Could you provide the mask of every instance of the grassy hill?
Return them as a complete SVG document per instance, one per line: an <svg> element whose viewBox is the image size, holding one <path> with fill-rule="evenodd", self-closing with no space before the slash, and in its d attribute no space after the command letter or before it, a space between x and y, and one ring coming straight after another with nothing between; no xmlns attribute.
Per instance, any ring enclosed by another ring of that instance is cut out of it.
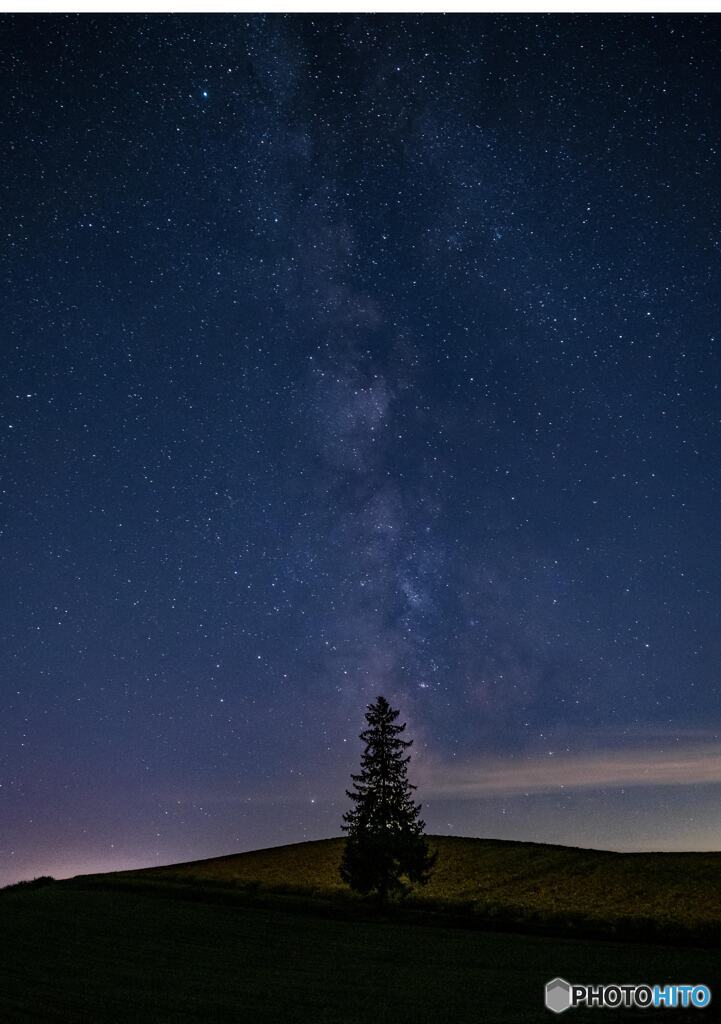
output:
<svg viewBox="0 0 721 1024"><path fill-rule="evenodd" d="M532 843L434 836L430 843L439 853L432 881L402 902L406 909L464 919L468 923L513 929L704 942L721 942L721 853L676 853L625 854ZM103 877L118 884L233 893L237 895L304 898L352 908L359 905L337 875L343 839L329 839Z"/></svg>
<svg viewBox="0 0 721 1024"><path fill-rule="evenodd" d="M371 1016L377 1024L462 1024L483 1020L487 1024L539 1024L550 1016L543 1005L544 983L556 975L587 983L715 981L719 951L710 947L721 939L720 854L618 854L526 843L431 837L440 855L432 884L383 916L366 902L351 896L336 877L342 840L332 839L138 871L86 876L49 884L15 886L0 892L0 1020L9 1024L56 1020L65 1024L166 1024L294 1021L298 1024L362 1024ZM675 1022L697 1020L697 1010L673 1010ZM598 1020L598 1011L576 1009L574 1021ZM643 1010L643 1020L668 1020L666 1012ZM616 1010L614 1020L635 1020L639 1012ZM583 936L611 933L615 941ZM637 940L651 936L655 945Z"/></svg>

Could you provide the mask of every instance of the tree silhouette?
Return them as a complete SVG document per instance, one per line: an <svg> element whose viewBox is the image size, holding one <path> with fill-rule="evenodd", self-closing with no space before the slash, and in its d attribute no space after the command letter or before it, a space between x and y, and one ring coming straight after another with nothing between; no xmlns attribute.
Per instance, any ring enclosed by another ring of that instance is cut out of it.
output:
<svg viewBox="0 0 721 1024"><path fill-rule="evenodd" d="M361 773L352 775L353 789L345 791L355 805L343 817L343 829L347 834L340 870L341 878L356 891L365 895L375 891L382 906L392 893L406 893L412 884L426 884L438 854L430 853L424 832L425 824L420 818L421 806L413 801L414 786L408 781L407 768L411 756L404 753L413 741L400 738L407 724L395 725L400 711L393 709L382 695L366 711L367 728L359 735L365 746L361 761Z"/></svg>

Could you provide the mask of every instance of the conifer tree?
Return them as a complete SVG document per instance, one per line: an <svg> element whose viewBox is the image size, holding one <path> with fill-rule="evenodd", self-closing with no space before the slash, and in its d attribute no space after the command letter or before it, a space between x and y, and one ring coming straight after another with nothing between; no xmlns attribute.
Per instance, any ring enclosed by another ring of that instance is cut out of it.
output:
<svg viewBox="0 0 721 1024"><path fill-rule="evenodd" d="M341 878L356 891L365 895L375 891L382 906L391 894L407 892L411 884L426 884L438 854L430 853L424 832L425 824L420 818L421 807L413 801L414 786L409 782L407 772L410 755L404 753L413 741L400 738L407 724L395 725L400 712L393 709L383 696L379 696L374 704L369 705L366 715L368 726L359 736L365 745L359 774L352 774L353 789L346 791L354 805L344 814L342 827L347 834L340 870Z"/></svg>

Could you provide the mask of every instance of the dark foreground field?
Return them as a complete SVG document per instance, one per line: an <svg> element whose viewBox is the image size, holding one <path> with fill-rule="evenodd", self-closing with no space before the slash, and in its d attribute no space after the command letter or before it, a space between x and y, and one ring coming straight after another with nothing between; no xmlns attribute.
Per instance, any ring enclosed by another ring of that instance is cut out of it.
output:
<svg viewBox="0 0 721 1024"><path fill-rule="evenodd" d="M253 905L240 899L207 901L159 887L142 891L107 889L98 877L89 883L60 883L44 888L0 892L0 1022L61 1022L65 1024L221 1022L380 1024L531 1022L557 1019L542 1007L544 983L556 975L583 982L703 982L713 985L718 973L717 951L563 939L360 918L319 916L310 910ZM613 1011L613 1020L663 1020L670 1022L718 1019L714 1005L707 1011ZM602 1020L609 1011L573 1011L563 1021Z"/></svg>

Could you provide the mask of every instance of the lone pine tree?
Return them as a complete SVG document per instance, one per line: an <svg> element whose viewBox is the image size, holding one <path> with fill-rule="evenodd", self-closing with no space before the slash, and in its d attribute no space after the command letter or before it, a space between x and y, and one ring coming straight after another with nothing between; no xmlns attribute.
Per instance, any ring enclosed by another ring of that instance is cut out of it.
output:
<svg viewBox="0 0 721 1024"><path fill-rule="evenodd" d="M411 756L404 753L413 741L400 738L407 724L395 725L400 711L392 709L384 696L379 696L374 704L369 705L366 715L368 727L359 735L366 747L362 755L360 774L352 774L353 789L346 791L354 805L343 817L343 829L347 834L340 870L341 878L356 891L365 895L375 891L382 905L392 893L405 893L411 884L426 884L438 854L430 853L424 832L425 824L420 818L421 806L413 801L414 786L408 781L407 768Z"/></svg>

